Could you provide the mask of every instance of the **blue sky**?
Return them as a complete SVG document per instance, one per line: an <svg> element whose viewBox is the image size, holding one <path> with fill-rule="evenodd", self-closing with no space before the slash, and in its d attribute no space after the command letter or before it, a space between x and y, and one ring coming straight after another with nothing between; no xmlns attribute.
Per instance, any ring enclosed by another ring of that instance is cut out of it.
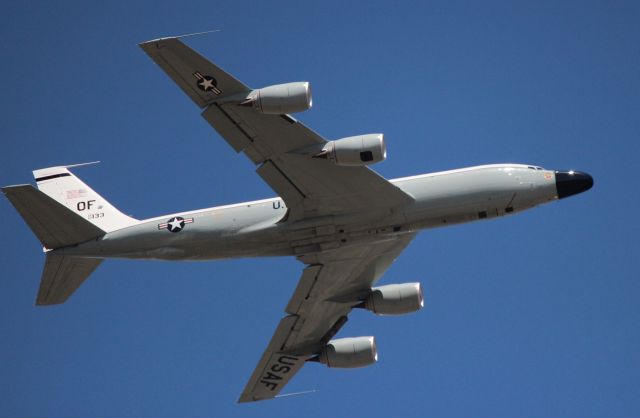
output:
<svg viewBox="0 0 640 418"><path fill-rule="evenodd" d="M189 44L253 87L309 79L314 90L314 109L297 117L329 139L371 132L384 132L390 158L374 168L388 178L494 162L516 162L587 171L595 177L595 187L587 193L503 219L422 232L388 272L381 283L422 280L427 306L419 313L397 318L382 318L355 311L339 336L376 335L381 359L374 367L336 371L312 364L304 368L285 391L319 390L313 394L247 405L234 404L281 316L302 268L294 259L258 259L192 263L106 261L65 305L47 308L33 307L43 261L40 245L5 198L0 200L3 228L0 257L0 415L13 417L128 416L381 416L491 417L590 416L633 417L640 416L640 271L638 167L640 160L640 8L637 2L466 2L462 1L396 2L104 2L31 2L5 3L0 21L2 65L0 184L31 183L31 169L101 159L99 166L75 170L78 175L122 210L139 218L272 196L247 159L236 153L200 118L198 110L137 47L138 41L217 28L224 31L187 40Z"/></svg>

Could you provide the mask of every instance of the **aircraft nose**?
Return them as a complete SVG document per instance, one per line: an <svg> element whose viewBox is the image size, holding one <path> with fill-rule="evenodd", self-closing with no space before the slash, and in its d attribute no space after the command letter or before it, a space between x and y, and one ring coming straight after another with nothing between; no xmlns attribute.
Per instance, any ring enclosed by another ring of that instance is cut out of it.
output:
<svg viewBox="0 0 640 418"><path fill-rule="evenodd" d="M572 170L570 171L555 171L555 178L558 198L562 199L573 195L578 194L590 189L593 185L593 178L587 173Z"/></svg>

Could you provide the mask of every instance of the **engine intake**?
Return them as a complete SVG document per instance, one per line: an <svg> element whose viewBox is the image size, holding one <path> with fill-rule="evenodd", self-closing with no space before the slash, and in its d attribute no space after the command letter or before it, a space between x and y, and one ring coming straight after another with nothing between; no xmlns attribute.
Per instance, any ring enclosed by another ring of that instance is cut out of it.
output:
<svg viewBox="0 0 640 418"><path fill-rule="evenodd" d="M317 361L331 368L354 368L367 366L377 361L377 350L374 336L364 336L366 337L343 338L330 340L318 357Z"/></svg>
<svg viewBox="0 0 640 418"><path fill-rule="evenodd" d="M278 115L306 111L312 107L312 96L309 82L294 82L270 86L252 91L249 95L246 100L240 104L253 107L263 114L276 114Z"/></svg>
<svg viewBox="0 0 640 418"><path fill-rule="evenodd" d="M373 288L370 294L363 302L360 306L378 315L400 315L410 313L419 310L424 306L423 293L422 288L420 283L415 283L393 284Z"/></svg>
<svg viewBox="0 0 640 418"><path fill-rule="evenodd" d="M365 135L355 136L328 142L323 148L322 152L314 157L318 158L325 158L340 166L364 166L377 163L386 159L386 148L383 134L369 134Z"/></svg>

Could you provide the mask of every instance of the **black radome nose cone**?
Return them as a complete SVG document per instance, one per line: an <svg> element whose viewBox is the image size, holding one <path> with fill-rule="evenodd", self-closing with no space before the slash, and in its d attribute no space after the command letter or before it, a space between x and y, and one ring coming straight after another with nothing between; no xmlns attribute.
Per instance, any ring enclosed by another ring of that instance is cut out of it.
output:
<svg viewBox="0 0 640 418"><path fill-rule="evenodd" d="M556 171L555 174L557 193L559 200L573 195L578 194L590 189L593 185L593 178L587 173L576 171Z"/></svg>

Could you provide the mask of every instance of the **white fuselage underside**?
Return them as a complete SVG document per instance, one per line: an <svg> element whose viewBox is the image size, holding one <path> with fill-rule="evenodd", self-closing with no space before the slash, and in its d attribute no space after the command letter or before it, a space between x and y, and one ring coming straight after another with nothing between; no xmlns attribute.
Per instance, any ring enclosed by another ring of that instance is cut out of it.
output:
<svg viewBox="0 0 640 418"><path fill-rule="evenodd" d="M181 260L204 260L243 257L298 255L391 238L400 234L412 233L422 229L493 218L527 209L557 199L554 171L518 164L499 164L473 167L391 180L393 184L414 198L414 203L391 210L338 214L283 223L287 210L281 198L268 199L167 215L141 221L134 225L111 232L98 239L75 246L53 250L59 253L102 258L143 258Z"/></svg>

